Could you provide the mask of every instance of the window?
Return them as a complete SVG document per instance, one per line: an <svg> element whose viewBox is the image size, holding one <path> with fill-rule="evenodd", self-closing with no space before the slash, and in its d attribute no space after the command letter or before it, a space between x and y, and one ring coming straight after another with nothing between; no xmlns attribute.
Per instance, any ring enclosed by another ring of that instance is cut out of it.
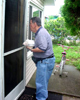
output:
<svg viewBox="0 0 80 100"><path fill-rule="evenodd" d="M42 18L42 10L41 12L38 8L31 6L29 8L30 13L29 14L29 22L31 18L32 17L38 17ZM35 33L34 33L30 31L30 26L29 29L29 36L28 34L29 37L27 38L34 40L35 36Z"/></svg>

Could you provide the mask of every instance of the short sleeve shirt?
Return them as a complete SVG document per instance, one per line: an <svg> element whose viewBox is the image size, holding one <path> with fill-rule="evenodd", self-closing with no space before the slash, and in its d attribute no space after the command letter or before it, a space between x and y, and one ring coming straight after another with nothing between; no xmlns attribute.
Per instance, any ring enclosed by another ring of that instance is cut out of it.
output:
<svg viewBox="0 0 80 100"><path fill-rule="evenodd" d="M53 54L52 42L51 37L47 30L44 28L42 27L41 26L35 34L35 48L37 48L38 46L39 49L45 51L43 52L34 52L33 55L37 58L44 58L48 57Z"/></svg>

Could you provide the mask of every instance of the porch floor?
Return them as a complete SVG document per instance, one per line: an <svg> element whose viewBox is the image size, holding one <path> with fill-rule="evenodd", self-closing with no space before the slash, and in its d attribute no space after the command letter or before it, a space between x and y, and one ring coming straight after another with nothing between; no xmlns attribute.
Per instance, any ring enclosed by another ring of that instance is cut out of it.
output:
<svg viewBox="0 0 80 100"><path fill-rule="evenodd" d="M80 100L80 71L77 70L74 66L66 65L65 64L65 68L64 72L66 71L67 73L68 71L67 78L65 73L63 73L62 77L59 76L59 71L58 73L59 68L55 66L53 72L49 81L48 90L52 92L62 94L62 98L64 98L61 100ZM31 87L36 89L35 80L36 72L35 72L29 82L27 86L27 87ZM54 71L56 68L56 72L54 75Z"/></svg>

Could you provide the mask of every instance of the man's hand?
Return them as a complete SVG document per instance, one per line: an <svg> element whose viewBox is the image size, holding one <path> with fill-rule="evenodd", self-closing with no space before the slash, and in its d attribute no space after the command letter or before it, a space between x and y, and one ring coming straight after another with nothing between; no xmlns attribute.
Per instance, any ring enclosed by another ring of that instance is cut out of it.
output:
<svg viewBox="0 0 80 100"><path fill-rule="evenodd" d="M32 51L31 47L27 46L25 47L30 50L31 51Z"/></svg>

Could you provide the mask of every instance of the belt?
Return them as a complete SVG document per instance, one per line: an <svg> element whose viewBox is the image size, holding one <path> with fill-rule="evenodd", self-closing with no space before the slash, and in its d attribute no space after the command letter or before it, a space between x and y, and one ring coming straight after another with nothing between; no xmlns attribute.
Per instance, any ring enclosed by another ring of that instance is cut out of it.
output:
<svg viewBox="0 0 80 100"><path fill-rule="evenodd" d="M47 58L51 58L55 56L53 55L45 58L46 59Z"/></svg>
<svg viewBox="0 0 80 100"><path fill-rule="evenodd" d="M38 58L39 61L43 61L42 60L54 57L53 53L52 55L48 56L50 57L42 58Z"/></svg>

